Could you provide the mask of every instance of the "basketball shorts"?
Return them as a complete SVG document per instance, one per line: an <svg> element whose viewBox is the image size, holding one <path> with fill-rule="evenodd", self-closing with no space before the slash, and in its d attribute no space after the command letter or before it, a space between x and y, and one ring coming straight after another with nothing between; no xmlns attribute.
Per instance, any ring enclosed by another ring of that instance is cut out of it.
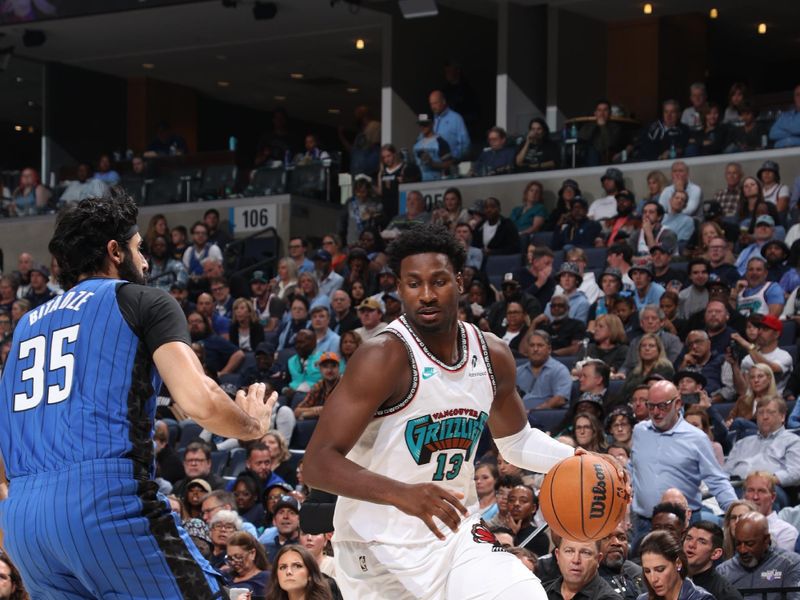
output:
<svg viewBox="0 0 800 600"><path fill-rule="evenodd" d="M445 540L412 545L395 545L355 542L334 542L334 558L336 565L336 580L345 599L352 600L417 600L489 600L503 597L504 591L516 585L525 585L525 599L530 600L546 600L546 595L538 579L514 556L504 551L480 519L476 516L463 522L456 533Z"/></svg>
<svg viewBox="0 0 800 600"><path fill-rule="evenodd" d="M40 600L74 600L80 598L102 598L106 600L198 599L209 600L223 597L218 575L203 557L180 524L154 482L134 480L131 460L109 459L79 463L63 470L16 478L11 481L9 498L0 504L0 523L5 532L6 550L20 571L31 597Z"/></svg>

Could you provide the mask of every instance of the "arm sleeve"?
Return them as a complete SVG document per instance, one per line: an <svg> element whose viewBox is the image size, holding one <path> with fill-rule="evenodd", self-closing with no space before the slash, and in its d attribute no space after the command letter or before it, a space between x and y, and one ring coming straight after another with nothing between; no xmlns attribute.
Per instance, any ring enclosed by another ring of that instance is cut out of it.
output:
<svg viewBox="0 0 800 600"><path fill-rule="evenodd" d="M800 481L800 439L798 439L792 434L793 439L785 449L785 455L783 460L784 468L776 470L775 474L778 478L781 485L785 487L794 486Z"/></svg>
<svg viewBox="0 0 800 600"><path fill-rule="evenodd" d="M166 292L160 289L134 284L121 284L117 291L117 298L120 309L126 321L139 338L143 341L151 355L162 345L169 342L178 341L190 344L190 340L185 316L177 302Z"/></svg>
<svg viewBox="0 0 800 600"><path fill-rule="evenodd" d="M769 286L765 295L768 304L779 304L783 305L785 302L785 297L782 289L779 284L774 284L774 283Z"/></svg>
<svg viewBox="0 0 800 600"><path fill-rule="evenodd" d="M527 423L524 428L517 433L503 438L495 438L495 442L499 451L506 460L519 467L531 471L545 473L556 464L562 460L575 454L573 448L552 438L540 430L531 428Z"/></svg>
<svg viewBox="0 0 800 600"><path fill-rule="evenodd" d="M571 397L572 387L572 378L567 368L563 366L563 371L556 375L556 384L554 387L553 395L563 397L569 402Z"/></svg>
<svg viewBox="0 0 800 600"><path fill-rule="evenodd" d="M727 509L728 505L737 499L737 497L732 487L728 476L721 468L716 460L710 440L707 437L703 436L697 449L697 456L699 472L699 479L705 481L709 488L716 498L723 510Z"/></svg>

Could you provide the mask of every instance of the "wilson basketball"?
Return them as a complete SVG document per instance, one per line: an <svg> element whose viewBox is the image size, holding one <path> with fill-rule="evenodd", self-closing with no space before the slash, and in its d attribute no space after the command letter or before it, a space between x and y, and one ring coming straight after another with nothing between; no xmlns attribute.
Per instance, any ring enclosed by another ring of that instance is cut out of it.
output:
<svg viewBox="0 0 800 600"><path fill-rule="evenodd" d="M625 485L612 465L595 455L583 454L570 457L559 462L546 474L540 491L539 500L542 514L552 530L561 536L578 541L598 540L609 534L623 517L630 498Z"/></svg>

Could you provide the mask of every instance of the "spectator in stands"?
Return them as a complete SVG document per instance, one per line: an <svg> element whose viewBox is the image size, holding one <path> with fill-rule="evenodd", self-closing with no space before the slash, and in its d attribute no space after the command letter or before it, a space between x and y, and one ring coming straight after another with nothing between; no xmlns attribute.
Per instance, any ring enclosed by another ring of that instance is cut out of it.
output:
<svg viewBox="0 0 800 600"><path fill-rule="evenodd" d="M709 414L708 409L700 404L688 405L684 415L687 422L701 430L708 436L718 463L723 467L725 462L724 451L721 444L716 441ZM675 380L682 395L697 393L701 398L701 404L710 403L710 399L706 400L708 396L703 389L704 385L702 382L705 378L701 374L690 371L679 371L676 375ZM722 430L726 431L723 423Z"/></svg>
<svg viewBox="0 0 800 600"><path fill-rule="evenodd" d="M357 306L357 313L362 325L354 330L364 342L373 337L386 328L387 324L382 321L383 313L384 309L380 301L373 298L366 298Z"/></svg>
<svg viewBox="0 0 800 600"><path fill-rule="evenodd" d="M560 154L558 148L550 139L550 130L545 120L537 116L530 121L528 131L523 144L516 156L515 161L517 167L521 170L534 171L539 170L554 169L558 167L560 162Z"/></svg>
<svg viewBox="0 0 800 600"><path fill-rule="evenodd" d="M501 297L490 306L486 314L487 322L490 330L499 335L506 313L508 304L512 302L516 302L520 304L529 318L535 318L541 314L542 309L541 305L536 298L522 291L518 281L514 278L513 274L506 274L501 285Z"/></svg>
<svg viewBox="0 0 800 600"><path fill-rule="evenodd" d="M627 339L622 323L615 314L601 314L595 321L593 340L587 347L587 357L602 360L614 372L618 371L623 364L628 351ZM609 276L604 274L604 279Z"/></svg>
<svg viewBox="0 0 800 600"><path fill-rule="evenodd" d="M688 377L690 372L697 375L698 383L710 393L715 393L721 386L721 372L724 355L720 353L712 353L711 342L708 333L704 330L691 330L686 337L686 348L675 362L676 369L679 373L684 372Z"/></svg>
<svg viewBox="0 0 800 600"><path fill-rule="evenodd" d="M782 329L782 322L776 317L772 315L760 316L754 315L749 319L758 327L758 336L755 344L751 343L735 333L730 336L748 353L741 362L741 371L745 375L755 363L761 363L769 366L775 377L778 393L783 394L787 379L793 368L793 359L789 353L778 347L779 340Z"/></svg>
<svg viewBox="0 0 800 600"><path fill-rule="evenodd" d="M173 493L177 496L183 495L189 482L196 479L201 479L209 483L212 489L223 489L226 484L225 480L211 472L211 451L208 445L201 441L197 440L189 443L186 447L183 460L183 466L186 476L174 484L173 489Z"/></svg>
<svg viewBox="0 0 800 600"><path fill-rule="evenodd" d="M624 178L622 172L616 168L612 167L607 169L601 179L601 184L606 195L593 201L588 212L589 219L599 221L612 218L617 215L617 204L616 195L625 188Z"/></svg>
<svg viewBox="0 0 800 600"><path fill-rule="evenodd" d="M640 160L662 160L683 155L688 142L689 130L684 124L679 122L680 114L680 104L675 100L668 100L663 103L662 118L649 124L640 134L635 153ZM634 151L634 146L628 146L629 154Z"/></svg>
<svg viewBox="0 0 800 600"><path fill-rule="evenodd" d="M738 214L743 201L742 183L743 171L740 163L734 162L729 162L725 168L725 175L726 187L716 192L713 200L718 201L722 209L722 212L725 217L732 217Z"/></svg>
<svg viewBox="0 0 800 600"><path fill-rule="evenodd" d="M555 294L552 298L546 309L545 313L539 315L532 321L531 326L547 332L551 338L552 353L557 356L572 356L577 354L581 343L586 334L586 322L570 316L571 302L570 298L564 294Z"/></svg>
<svg viewBox="0 0 800 600"><path fill-rule="evenodd" d="M169 430L167 424L160 420L155 423L153 436L155 452L156 477L164 479L173 484L186 476L179 456L169 443Z"/></svg>
<svg viewBox="0 0 800 600"><path fill-rule="evenodd" d="M499 479L499 475L496 465L489 463L478 463L475 468L474 478L479 504L479 510L483 519L487 522L500 513L496 499L496 487Z"/></svg>
<svg viewBox="0 0 800 600"><path fill-rule="evenodd" d="M454 233L457 227L468 222L469 216L467 209L463 207L461 192L456 187L452 187L445 190L442 202L442 206L433 210L431 214L431 222L445 227Z"/></svg>
<svg viewBox="0 0 800 600"><path fill-rule="evenodd" d="M785 587L796 587L800 581L800 556L791 551L783 551L774 538L769 518L765 517L762 512L757 513L751 512L740 517L735 526L736 555L719 566L717 571L737 588L770 588L774 590ZM763 596L772 600L784 595L774 591Z"/></svg>
<svg viewBox="0 0 800 600"><path fill-rule="evenodd" d="M728 126L721 122L721 109L718 103L712 102L707 105L707 110L702 119L701 127L690 134L689 144L687 147L687 156L722 154L728 146L729 131Z"/></svg>
<svg viewBox="0 0 800 600"><path fill-rule="evenodd" d="M210 279L209 284L209 290L212 296L214 303L214 311L219 315L231 321L233 314L233 298L230 292L230 287L226 279L220 276Z"/></svg>
<svg viewBox="0 0 800 600"><path fill-rule="evenodd" d="M708 592L718 600L742 600L742 596L714 567L715 563L722 557L724 539L721 527L710 521L698 521L690 527L683 539L683 550L686 555L688 572L693 582Z"/></svg>
<svg viewBox="0 0 800 600"><path fill-rule="evenodd" d="M52 192L42 184L37 170L29 167L23 169L20 174L19 184L14 190L11 195L11 202L8 206L9 216L25 216L39 214L45 210L52 196Z"/></svg>
<svg viewBox="0 0 800 600"><path fill-rule="evenodd" d="M151 158L159 156L168 156L183 155L188 153L188 149L185 139L173 131L170 125L167 121L162 121L157 125L156 137L151 141L143 155L146 158Z"/></svg>
<svg viewBox="0 0 800 600"><path fill-rule="evenodd" d="M285 303L275 294L269 281L262 270L258 270L253 272L250 282L251 301L257 320L266 333L275 331L285 311Z"/></svg>
<svg viewBox="0 0 800 600"><path fill-rule="evenodd" d="M653 281L654 275L652 265L648 263L636 264L630 268L628 273L635 285L634 298L638 310L642 310L645 306L654 305L658 305L659 301L665 290L661 285Z"/></svg>
<svg viewBox="0 0 800 600"><path fill-rule="evenodd" d="M287 495L283 495L278 501L275 506L275 510L273 522L278 531L272 539L265 539L263 536L259 541L263 543L268 555L273 558L280 548L285 546L299 543L299 520L300 504L294 497Z"/></svg>
<svg viewBox="0 0 800 600"><path fill-rule="evenodd" d="M237 476L230 486L236 500L236 509L242 519L251 523L257 528L261 528L265 526L265 514L261 499L262 493L259 482L252 472L246 471Z"/></svg>
<svg viewBox="0 0 800 600"><path fill-rule="evenodd" d="M13 303L17 297L16 293L18 284L16 279L12 276L7 275L0 277L0 310L10 314ZM28 272L28 284L30 281L30 272Z"/></svg>
<svg viewBox="0 0 800 600"><path fill-rule="evenodd" d="M209 319L197 311L188 315L187 320L192 341L201 343L205 350L207 365L218 377L236 372L246 358L241 350L226 339L213 333Z"/></svg>
<svg viewBox="0 0 800 600"><path fill-rule="evenodd" d="M86 162L82 162L78 166L76 174L77 180L70 181L60 198L60 203L77 202L85 198L98 198L107 195L108 187L102 181L93 178L93 170L92 165Z"/></svg>
<svg viewBox="0 0 800 600"><path fill-rule="evenodd" d="M322 411L326 400L340 380L340 362L337 353L332 351L324 351L318 356L317 365L321 373L321 379L313 386L305 397L294 409L296 420L317 419Z"/></svg>
<svg viewBox="0 0 800 600"><path fill-rule="evenodd" d="M98 160L97 170L94 174L94 178L99 180L110 187L117 185L121 180L119 173L112 168L110 157L108 154L101 154Z"/></svg>
<svg viewBox="0 0 800 600"><path fill-rule="evenodd" d="M789 266L787 260L790 253L790 250L786 244L779 240L773 239L764 244L761 249L761 254L766 258L768 271L768 281L781 282L783 277L789 270Z"/></svg>
<svg viewBox="0 0 800 600"><path fill-rule="evenodd" d="M309 303L308 299L298 294L293 297L290 306L289 320L284 323L278 336L278 341L277 350L280 351L286 348L290 348L294 346L296 342L296 337L299 331L310 327L309 314Z"/></svg>
<svg viewBox="0 0 800 600"><path fill-rule="evenodd" d="M605 239L604 245L609 246L631 239L639 230L640 225L638 216L634 214L635 198L632 192L623 189L615 195L616 201L616 215L604 221L603 231L603 235Z"/></svg>
<svg viewBox="0 0 800 600"><path fill-rule="evenodd" d="M607 582L611 585L615 592L627 600L635 600L645 589L641 566L628 559L629 548L628 539L629 541L628 529L624 520L617 524L614 530L601 540L599 548L602 555L598 573Z"/></svg>
<svg viewBox="0 0 800 600"><path fill-rule="evenodd" d="M558 231L566 221L570 214L572 202L574 198L582 195L578 183L572 179L566 179L562 184L558 192L558 197L556 206L549 216L543 229L546 231Z"/></svg>
<svg viewBox="0 0 800 600"><path fill-rule="evenodd" d="M686 206L688 199L687 194L683 191L675 190L672 195L669 202L669 211L662 221L665 227L675 232L679 243L687 243L694 233L694 220L686 211Z"/></svg>
<svg viewBox="0 0 800 600"><path fill-rule="evenodd" d="M501 214L501 204L497 198L489 197L484 200L484 213L485 219L474 234L473 246L482 249L484 256L495 255L507 255L519 253L519 234L512 221Z"/></svg>
<svg viewBox="0 0 800 600"><path fill-rule="evenodd" d="M748 316L754 314L779 316L783 309L784 297L783 291L779 284L767 280L767 261L759 254L753 254L746 262L745 281L737 284L739 291L737 298L737 311L744 316ZM759 239L763 239L762 245L768 241L766 237L769 227L760 226ZM771 217L760 217L766 219ZM757 248L754 252L758 252Z"/></svg>
<svg viewBox="0 0 800 600"><path fill-rule="evenodd" d="M685 509L681 506L675 503L667 502L663 501L653 507L652 514L652 531L667 531L677 540L682 540L683 536L684 527L687 522L687 517Z"/></svg>
<svg viewBox="0 0 800 600"><path fill-rule="evenodd" d="M172 257L176 260L182 261L185 252L189 246L187 242L188 238L188 232L185 226L179 225L170 230L169 238Z"/></svg>
<svg viewBox="0 0 800 600"><path fill-rule="evenodd" d="M740 227L744 228L753 225L749 229L748 233L752 234L755 225L756 213L756 208L760 205L765 203L763 192L763 187L761 181L755 177L747 176L742 181L743 202L741 204L738 216L741 220ZM750 243L750 239L743 232L739 241L742 246Z"/></svg>
<svg viewBox="0 0 800 600"><path fill-rule="evenodd" d="M587 323L590 304L584 292L579 289L582 282L582 276L578 267L575 263L565 262L561 266L556 278L564 296L568 299L569 308L569 312L568 316L581 322L585 325ZM552 302L551 298L551 303L544 309L548 319L552 319L552 313L549 307Z"/></svg>
<svg viewBox="0 0 800 600"><path fill-rule="evenodd" d="M208 524L213 546L212 554L208 559L213 568L219 570L225 566L227 554L227 543L229 536L238 531L242 530L243 521L239 515L231 508L225 508L219 507L214 514L206 519L206 514L204 509L204 519ZM207 495L203 503L205 505L207 499L211 496Z"/></svg>
<svg viewBox="0 0 800 600"><path fill-rule="evenodd" d="M547 304L555 291L556 283L552 276L553 262L553 252L548 246L535 247L531 245L528 249L527 257L528 267L520 267L513 272L513 279L519 282L524 291L537 299L542 307Z"/></svg>
<svg viewBox="0 0 800 600"><path fill-rule="evenodd" d="M526 334L520 345L527 353L529 362L517 368L517 385L520 390L526 409L560 408L565 405L571 394L571 380L568 369L562 364L551 357L551 344L549 334L543 331L530 329Z"/></svg>
<svg viewBox="0 0 800 600"><path fill-rule="evenodd" d="M467 258L465 263L465 267L469 267L479 271L483 262L483 254L481 249L472 246L473 235L471 226L467 223L460 223L455 226L454 235L457 240L464 246L467 254Z"/></svg>
<svg viewBox="0 0 800 600"><path fill-rule="evenodd" d="M539 507L537 497L532 487L524 484L516 486L510 490L507 500L509 515L508 524L514 535L514 545L519 546L521 541L525 540L537 527L533 519ZM542 555L546 553L549 545L549 541L544 531L540 533L527 543L524 547L538 555Z"/></svg>
<svg viewBox="0 0 800 600"><path fill-rule="evenodd" d="M297 286L297 276L298 274L296 262L290 257L284 257L279 260L278 265L278 275L273 281L273 285L276 295L279 299L284 301L288 300L292 297Z"/></svg>
<svg viewBox="0 0 800 600"><path fill-rule="evenodd" d="M800 85L796 85L793 92L793 97L794 105L791 110L782 112L771 128L769 133L769 137L774 143L774 148L784 148L800 145Z"/></svg>
<svg viewBox="0 0 800 600"><path fill-rule="evenodd" d="M749 513L759 514L757 506L752 501L740 499L731 503L724 513L722 525L724 534L724 542L723 547L725 559L732 558L735 554L735 530L738 520L745 515Z"/></svg>
<svg viewBox="0 0 800 600"><path fill-rule="evenodd" d="M665 315L663 326L665 330L681 339L684 339L688 330L688 321L678 317L678 311L679 301L678 294L671 290L665 291L662 295L659 301L659 307Z"/></svg>
<svg viewBox="0 0 800 600"><path fill-rule="evenodd" d="M615 244L608 249L606 259L607 266L615 268L621 272L622 276L623 289L631 291L635 288L634 284L628 273L631 267L633 253L630 247L626 244Z"/></svg>
<svg viewBox="0 0 800 600"><path fill-rule="evenodd" d="M342 145L350 155L350 167L349 172L353 175L364 173L371 178L375 177L379 169L380 157L381 123L372 116L370 108L365 105L359 105L354 112L355 122L357 131L352 141L345 135L343 127L338 127L339 139Z"/></svg>
<svg viewBox="0 0 800 600"><path fill-rule="evenodd" d="M716 237L711 240L708 245L708 257L710 269L709 274L710 282L715 275L717 280L723 282L729 289L736 285L739 279L739 273L737 268L728 261L728 245L725 239L721 237Z"/></svg>
<svg viewBox="0 0 800 600"><path fill-rule="evenodd" d="M623 448L629 453L631 448L632 436L632 432L636 422L635 418L629 406L625 405L617 405L610 413L605 422L606 431L612 443Z"/></svg>
<svg viewBox="0 0 800 600"><path fill-rule="evenodd" d="M757 176L762 184L762 192L765 200L776 206L778 213L782 215L786 214L789 208L790 196L790 191L788 186L780 184L780 168L778 163L772 160L768 160L763 163L761 167L757 172Z"/></svg>
<svg viewBox="0 0 800 600"><path fill-rule="evenodd" d="M346 367L347 362L362 343L362 339L358 333L354 330L348 330L341 334L340 339L339 355L340 357L340 371L343 373Z"/></svg>
<svg viewBox="0 0 800 600"><path fill-rule="evenodd" d="M498 337L508 345L515 358L524 357L524 350L520 353L520 343L530 325L530 319L521 303L512 301L506 303L505 317L502 324L497 332Z"/></svg>
<svg viewBox="0 0 800 600"><path fill-rule="evenodd" d="M433 132L445 140L452 152L453 159L457 162L467 159L470 149L470 137L461 115L449 107L444 94L438 90L434 90L429 96L429 104L433 117Z"/></svg>
<svg viewBox="0 0 800 600"><path fill-rule="evenodd" d="M408 157L400 154L395 146L391 144L386 144L381 147L381 162L378 174L376 190L381 199L387 214L392 215L399 213L399 185L405 183L420 182L422 177L419 167L415 164L408 161Z"/></svg>
<svg viewBox="0 0 800 600"><path fill-rule="evenodd" d="M706 260L701 258L697 258L690 261L688 268L690 285L679 292L679 316L683 319L688 319L697 312L704 310L708 303L709 295L707 288L710 266Z"/></svg>
<svg viewBox="0 0 800 600"><path fill-rule="evenodd" d="M649 396L649 385L647 384L642 384L634 388L633 392L628 404L632 411L637 424L649 418L649 412L646 404L647 404ZM653 380L650 385L652 385Z"/></svg>
<svg viewBox="0 0 800 600"><path fill-rule="evenodd" d="M242 375L242 385L249 385L258 382L265 382L270 384L273 389L281 391L287 382L287 377L286 366L275 362L274 358L275 354L275 346L267 342L262 342L255 347L255 357L256 365L245 371Z"/></svg>
<svg viewBox="0 0 800 600"><path fill-rule="evenodd" d="M654 374L658 374L670 381L674 375L674 367L666 355L661 337L654 333L645 333L637 342L635 346L636 352L634 366L625 373L625 382L619 394L621 398L629 397L635 388L645 382L648 377ZM634 348L632 344L628 353L628 357Z"/></svg>
<svg viewBox="0 0 800 600"><path fill-rule="evenodd" d="M574 417L572 423L573 436L577 446L591 452L605 453L607 449L607 445L602 424L596 416L587 412L579 412Z"/></svg>
<svg viewBox="0 0 800 600"><path fill-rule="evenodd" d="M646 181L648 190L646 196L638 202L636 209L637 214L641 214L644 205L649 202L658 202L662 191L669 183L666 177L661 171L656 170L648 173Z"/></svg>
<svg viewBox="0 0 800 600"><path fill-rule="evenodd" d="M708 246L714 238L719 237L725 239L728 234L727 228L721 225L732 225L736 227L733 223L718 222L722 217L721 209L718 203L714 201L707 201L703 203L703 213L705 220L695 230L692 236L689 240L684 250L684 254L688 257L693 258L709 258ZM739 236L738 227L732 236L734 242ZM732 252L729 258L732 260Z"/></svg>
<svg viewBox="0 0 800 600"><path fill-rule="evenodd" d="M288 255L294 260L298 270L298 274L306 272L310 273L314 273L314 263L306 256L309 245L308 241L302 237L293 237L289 239L288 250Z"/></svg>
<svg viewBox="0 0 800 600"><path fill-rule="evenodd" d="M148 245L150 251L148 273L148 285L168 291L174 282L186 285L188 281L188 274L183 264L170 256L167 238L161 235L156 235Z"/></svg>
<svg viewBox="0 0 800 600"><path fill-rule="evenodd" d="M226 561L230 567L230 571L226 576L226 584L233 588L244 588L250 590L250 598L265 598L269 586L271 561L261 544L250 534L240 531L229 535L227 542L227 554Z"/></svg>
<svg viewBox="0 0 800 600"><path fill-rule="evenodd" d="M381 233L381 237L385 240L393 240L402 232L417 224L428 224L431 220L431 214L425 208L425 202L422 194L415 190L408 193L406 199L406 212L395 216Z"/></svg>
<svg viewBox="0 0 800 600"><path fill-rule="evenodd" d="M642 209L641 227L638 233L633 235L629 238L629 244L635 253L640 256L652 254L655 247L661 247L669 257L677 250L677 236L675 232L663 224L665 213L664 207L656 202L647 201Z"/></svg>
<svg viewBox="0 0 800 600"><path fill-rule="evenodd" d="M690 180L689 167L684 161L677 161L672 164L671 171L672 183L663 190L658 201L668 213L671 208L671 200L676 190L686 192L687 200L683 212L690 217L697 214L701 206L702 196L702 192L701 188Z"/></svg>
<svg viewBox="0 0 800 600"><path fill-rule="evenodd" d="M610 120L611 116L611 103L605 99L600 99L595 106L594 115L595 121L584 124L579 130L578 139L586 145L586 166L593 166L601 164L606 164L619 161L619 153L622 148L622 129L620 125Z"/></svg>
<svg viewBox="0 0 800 600"><path fill-rule="evenodd" d="M744 103L748 101L749 92L747 87L744 83L736 82L730 86L728 97L728 104L726 107L724 115L724 123L735 125L739 123L739 115L740 109Z"/></svg>
<svg viewBox="0 0 800 600"><path fill-rule="evenodd" d="M30 272L30 286L25 298L30 304L30 308L33 309L47 302L57 296L48 286L49 278L50 274L47 268L42 265L34 265Z"/></svg>
<svg viewBox="0 0 800 600"><path fill-rule="evenodd" d="M316 162L318 163L323 161L330 160L330 155L324 150L320 148L318 138L315 133L308 133L304 138L304 151L296 154L293 159L293 163L300 166L312 164Z"/></svg>
<svg viewBox="0 0 800 600"><path fill-rule="evenodd" d="M495 126L489 129L487 135L488 147L483 150L470 169L470 176L486 176L497 175L511 172L514 167L516 153L514 146L507 146L507 134L504 128Z"/></svg>
<svg viewBox="0 0 800 600"><path fill-rule="evenodd" d="M337 334L341 336L346 332L358 328L361 324L356 313L353 309L349 295L343 290L339 289L332 293L331 304L332 311L330 328Z"/></svg>
<svg viewBox="0 0 800 600"><path fill-rule="evenodd" d="M591 248L595 246L595 242L601 235L601 227L600 223L587 217L588 204L583 197L575 197L572 201L569 219L553 235L552 248L555 250L568 249L572 247Z"/></svg>
<svg viewBox="0 0 800 600"><path fill-rule="evenodd" d="M259 321L256 313L251 302L247 299L243 298L237 298L232 305L232 311L233 321L229 331L229 338L232 344L237 345L242 351L249 352L254 351L264 340L264 330Z"/></svg>
<svg viewBox="0 0 800 600"><path fill-rule="evenodd" d="M800 481L800 439L795 435L787 431L784 426L787 411L785 401L777 395L760 398L756 405L757 434L738 439L731 450L725 464L725 470L731 475L743 479L752 471L768 471L775 476L775 484L784 487L796 486Z"/></svg>
<svg viewBox="0 0 800 600"><path fill-rule="evenodd" d="M339 350L340 336L330 329L330 309L325 306L319 305L311 309L310 316L311 328L314 332L317 340L316 349L319 353L335 352Z"/></svg>
<svg viewBox="0 0 800 600"><path fill-rule="evenodd" d="M593 303L600 297L601 291L595 279L595 275L593 271L587 269L588 263L588 259L584 249L575 247L567 251L565 255L565 262L574 263L578 268L581 279L578 289L584 293L589 303ZM559 284L555 289L554 294L563 294L564 290Z"/></svg>
<svg viewBox="0 0 800 600"><path fill-rule="evenodd" d="M229 333L231 324L231 320L225 317L215 310L215 306L214 301L211 295L206 293L202 293L197 297L196 309L204 318L209 320L214 334L221 336L226 339L229 339Z"/></svg>
<svg viewBox="0 0 800 600"><path fill-rule="evenodd" d="M19 321L27 312L31 310L31 305L29 300L25 298L22 298L15 301L12 305L11 315L12 319L12 330L14 329Z"/></svg>
<svg viewBox="0 0 800 600"><path fill-rule="evenodd" d="M628 291L624 291L614 300L613 309L613 313L620 319L627 337L630 339L639 334L641 330L639 323L639 316L636 311L636 307L632 292ZM630 356L630 348L628 353Z"/></svg>
<svg viewBox="0 0 800 600"><path fill-rule="evenodd" d="M587 330L590 334L595 331L595 323L601 316L612 313L614 303L618 295L622 289L622 275L618 268L607 267L600 276L600 294L597 299L589 308Z"/></svg>
<svg viewBox="0 0 800 600"><path fill-rule="evenodd" d="M541 230L545 223L547 216L547 211L543 202L543 187L540 181L531 181L526 186L523 193L523 199L522 204L514 207L509 218L517 228L520 236L534 233Z"/></svg>
<svg viewBox="0 0 800 600"><path fill-rule="evenodd" d="M430 181L445 178L449 173L452 166L457 160L451 149L450 145L445 137L436 133L432 117L427 114L418 114L417 121L420 131L413 148L421 173L421 181Z"/></svg>
<svg viewBox="0 0 800 600"><path fill-rule="evenodd" d="M681 123L686 126L691 130L697 130L702 128L703 121L710 108L708 101L705 83L697 82L690 85L690 105L683 110L681 117Z"/></svg>
<svg viewBox="0 0 800 600"><path fill-rule="evenodd" d="M298 285L295 292L295 296L303 295L309 302L309 310L318 306L323 306L330 309L330 297L319 290L319 286L315 277L312 273L305 272L298 275Z"/></svg>
<svg viewBox="0 0 800 600"><path fill-rule="evenodd" d="M633 435L633 453L631 462L632 482L634 492L632 510L634 520L635 538L639 539L649 530L652 507L658 503L663 492L673 487L681 491L687 499L690 509L695 512L699 511L701 503L700 482L705 481L723 509L735 500L736 496L726 475L717 463L708 437L701 431L684 421L681 415L683 403L676 387L669 381L658 381L650 387L647 405L651 419L637 424ZM682 465L680 469L673 468L678 464Z"/></svg>
<svg viewBox="0 0 800 600"><path fill-rule="evenodd" d="M187 248L183 255L183 263L192 279L199 279L203 274L203 267L202 262L207 258L212 258L221 262L223 257L220 248L209 241L209 233L207 225L204 222L198 221L193 224L191 229L193 245Z"/></svg>
<svg viewBox="0 0 800 600"><path fill-rule="evenodd" d="M321 374L316 364L319 358L320 353L316 351L316 337L311 329L302 329L297 332L294 346L297 353L288 359L288 368L290 375L290 381L287 387L283 391L284 396L290 397L297 392L308 392L314 384L321 380Z"/></svg>
<svg viewBox="0 0 800 600"><path fill-rule="evenodd" d="M737 152L758 150L767 148L768 132L764 125L757 120L758 114L758 109L753 105L749 103L743 103L739 110L739 123L730 130L730 142L727 148L727 152Z"/></svg>
<svg viewBox="0 0 800 600"><path fill-rule="evenodd" d="M18 255L18 268L12 274L16 282L16 298L21 299L28 293L30 286L30 275L35 263L34 257L29 253L23 252Z"/></svg>
<svg viewBox="0 0 800 600"><path fill-rule="evenodd" d="M218 209L212 208L204 211L203 221L208 229L208 240L219 247L223 252L225 248L233 239L230 233L224 229L220 227L220 215Z"/></svg>
<svg viewBox="0 0 800 600"><path fill-rule="evenodd" d="M669 533L661 531L649 534L642 542L640 548L643 571L647 588L647 593L640 596L641 600L655 600L659 598L668 598L676 600L714 600L713 596L702 588L696 586L687 575L687 567L688 561L681 547L680 538L676 538Z"/></svg>
<svg viewBox="0 0 800 600"><path fill-rule="evenodd" d="M363 231L384 223L384 207L380 200L374 197L371 181L368 176L356 175L353 186L353 196L348 201L340 217L339 226L339 236L350 246L354 245Z"/></svg>
<svg viewBox="0 0 800 600"><path fill-rule="evenodd" d="M619 600L620 596L615 592L611 585L597 574L602 555L600 551L600 543L595 541L581 542L561 538L554 552L561 575L546 586L545 591L549 600L563 600L567 598L584 597L599 600Z"/></svg>

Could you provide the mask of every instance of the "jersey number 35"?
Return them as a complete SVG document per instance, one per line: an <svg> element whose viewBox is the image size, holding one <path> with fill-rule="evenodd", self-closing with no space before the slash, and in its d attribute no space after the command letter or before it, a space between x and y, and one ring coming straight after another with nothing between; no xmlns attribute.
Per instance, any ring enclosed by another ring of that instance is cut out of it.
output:
<svg viewBox="0 0 800 600"><path fill-rule="evenodd" d="M75 360L73 354L65 351L65 345L76 342L80 325L75 325L54 331L50 334L49 345L47 336L41 335L20 342L18 361L32 356L32 365L21 372L21 382L31 381L31 393L22 392L14 394L14 411L19 412L33 409L40 404L46 393L47 397L47 404L55 404L66 400L70 395L74 375ZM48 372L55 375L60 369L64 370L63 386L58 383L46 386Z"/></svg>

